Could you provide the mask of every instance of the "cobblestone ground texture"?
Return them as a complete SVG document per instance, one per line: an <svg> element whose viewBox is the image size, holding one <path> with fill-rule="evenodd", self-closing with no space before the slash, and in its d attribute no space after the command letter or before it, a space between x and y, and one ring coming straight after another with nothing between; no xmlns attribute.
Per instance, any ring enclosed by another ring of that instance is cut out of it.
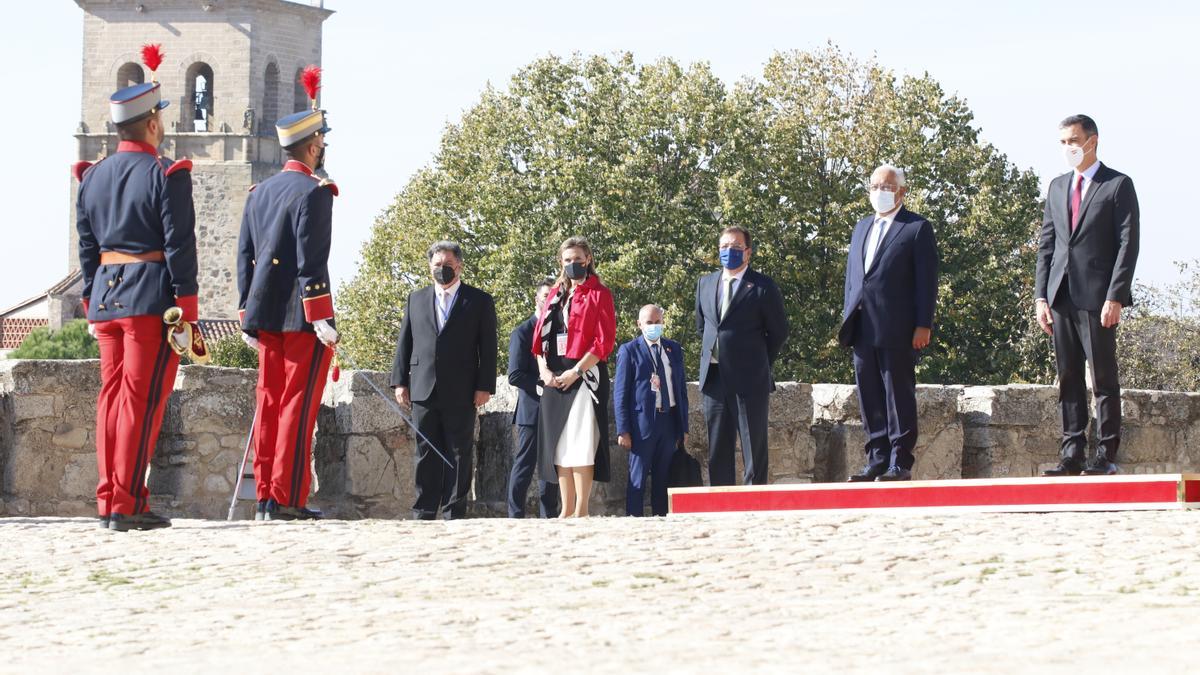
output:
<svg viewBox="0 0 1200 675"><path fill-rule="evenodd" d="M429 523L381 520L267 523L178 520L170 531L116 534L83 519L0 518L0 669L7 672L165 670L172 672L413 672L505 673L514 671L641 672L1056 672L1193 671L1200 634L1200 512L930 516L753 514L652 519L606 518L561 522L486 520Z"/></svg>

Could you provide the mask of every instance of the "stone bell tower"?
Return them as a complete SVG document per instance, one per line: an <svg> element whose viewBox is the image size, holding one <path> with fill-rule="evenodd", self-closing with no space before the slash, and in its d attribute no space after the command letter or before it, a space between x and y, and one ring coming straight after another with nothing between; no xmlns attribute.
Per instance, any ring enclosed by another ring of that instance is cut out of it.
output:
<svg viewBox="0 0 1200 675"><path fill-rule="evenodd" d="M188 158L194 162L193 179L199 264L200 314L202 319L235 319L237 315L236 250L242 211L249 187L280 170L284 157L275 137L274 120L311 105L298 81L298 73L306 64L321 64L323 22L333 13L319 0L305 3L282 0L74 0L84 13L81 116L76 135L79 160L95 161L115 151L118 140L108 113L108 98L116 89L145 81L150 75L140 62L140 47L145 43L161 43L165 57L157 72L163 98L172 104L162 112L169 128L161 152L172 159ZM69 267L78 270L77 237L74 220L76 187L72 179Z"/></svg>

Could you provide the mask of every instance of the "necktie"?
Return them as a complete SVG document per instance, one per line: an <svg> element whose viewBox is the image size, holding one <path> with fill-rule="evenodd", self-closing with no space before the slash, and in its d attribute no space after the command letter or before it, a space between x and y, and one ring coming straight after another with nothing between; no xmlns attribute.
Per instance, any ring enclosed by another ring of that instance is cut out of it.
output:
<svg viewBox="0 0 1200 675"><path fill-rule="evenodd" d="M733 285L736 280L734 277L725 278L725 287L721 299L719 321L723 319L730 305L733 292ZM719 349L719 335L718 339L713 343L712 358L717 360Z"/></svg>
<svg viewBox="0 0 1200 675"><path fill-rule="evenodd" d="M450 293L442 293L439 302L439 312L440 316L439 327L439 334L443 330L448 319L449 307L449 302L451 298Z"/></svg>
<svg viewBox="0 0 1200 675"><path fill-rule="evenodd" d="M665 369L661 360L661 348L659 344L651 345L653 360L654 374L658 376L659 384L658 390L656 393L656 405L658 412L662 412L664 408L663 402L664 398L663 392L667 385L665 374Z"/></svg>
<svg viewBox="0 0 1200 675"><path fill-rule="evenodd" d="M736 280L735 276L726 279L726 286L722 297L722 301L720 311L720 318L723 319L728 311L730 305L733 292L733 285Z"/></svg>
<svg viewBox="0 0 1200 675"><path fill-rule="evenodd" d="M870 270L874 258L877 252L882 240L884 232L884 219L880 218L875 221L875 230L866 250L864 265L864 271Z"/></svg>
<svg viewBox="0 0 1200 675"><path fill-rule="evenodd" d="M1070 200L1071 233L1073 233L1078 226L1079 214L1084 176L1081 173L1078 177L1071 195Z"/></svg>

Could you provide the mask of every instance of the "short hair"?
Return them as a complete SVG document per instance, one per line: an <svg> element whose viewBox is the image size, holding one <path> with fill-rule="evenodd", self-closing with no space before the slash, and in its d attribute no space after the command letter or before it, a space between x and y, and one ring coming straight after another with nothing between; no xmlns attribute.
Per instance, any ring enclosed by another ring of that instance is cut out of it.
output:
<svg viewBox="0 0 1200 675"><path fill-rule="evenodd" d="M544 277L536 283L534 287L535 289L535 293L540 291L543 288L553 288L555 285L555 279L552 277Z"/></svg>
<svg viewBox="0 0 1200 675"><path fill-rule="evenodd" d="M1088 136L1098 135L1098 128L1095 121L1091 117L1081 114L1076 114L1068 117L1062 120L1059 125L1059 129L1064 129L1075 125L1079 125L1084 133Z"/></svg>
<svg viewBox="0 0 1200 675"><path fill-rule="evenodd" d="M881 170L885 170L893 173L896 177L898 187L906 187L906 175L904 170L889 163L884 163L877 167L872 171L872 175Z"/></svg>
<svg viewBox="0 0 1200 675"><path fill-rule="evenodd" d="M439 240L430 245L427 252L427 257L430 261L437 253L444 252L451 252L459 262L463 261L463 255L461 247L458 243L447 240Z"/></svg>
<svg viewBox="0 0 1200 675"><path fill-rule="evenodd" d="M289 159L295 160L299 160L310 145L316 141L320 134L313 134L282 149Z"/></svg>
<svg viewBox="0 0 1200 675"><path fill-rule="evenodd" d="M147 123L153 116L153 112L138 119L117 125L116 131L119 140L124 141L144 141L148 132L147 127Z"/></svg>
<svg viewBox="0 0 1200 675"><path fill-rule="evenodd" d="M746 248L752 248L752 240L749 230L741 226L735 225L725 227L721 232L721 235L732 233L741 235L745 244Z"/></svg>

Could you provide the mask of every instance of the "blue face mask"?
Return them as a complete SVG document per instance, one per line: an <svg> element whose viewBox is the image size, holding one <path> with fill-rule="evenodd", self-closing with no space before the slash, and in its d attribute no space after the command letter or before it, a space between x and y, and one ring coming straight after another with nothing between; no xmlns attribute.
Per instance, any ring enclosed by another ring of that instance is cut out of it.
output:
<svg viewBox="0 0 1200 675"><path fill-rule="evenodd" d="M732 270L740 268L744 262L744 250L732 248L724 248L719 250L719 256L721 264L725 269Z"/></svg>
<svg viewBox="0 0 1200 675"><path fill-rule="evenodd" d="M642 327L642 332L646 339L652 342L656 341L661 338L664 332L664 324L650 324Z"/></svg>

